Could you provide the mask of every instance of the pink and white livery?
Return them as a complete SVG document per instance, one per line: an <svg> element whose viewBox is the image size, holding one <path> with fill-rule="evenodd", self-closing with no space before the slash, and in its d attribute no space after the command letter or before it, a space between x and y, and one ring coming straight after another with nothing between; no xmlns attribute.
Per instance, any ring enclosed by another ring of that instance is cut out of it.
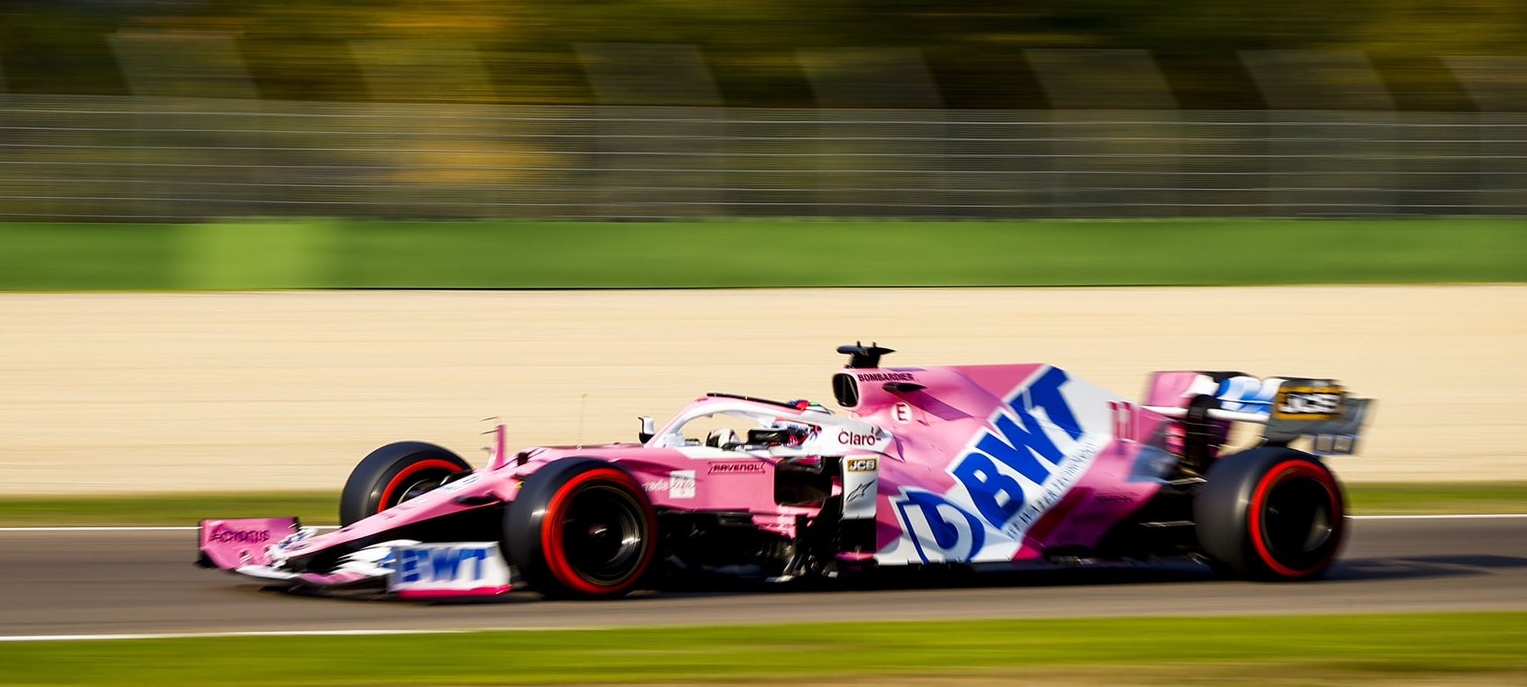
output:
<svg viewBox="0 0 1527 687"><path fill-rule="evenodd" d="M383 446L358 463L342 491L339 530L318 534L289 518L206 520L200 528L201 564L298 588L384 587L402 598L497 594L522 581L546 596L617 597L675 572L754 575L779 580L860 572L879 566L963 565L1193 558L1234 576L1297 581L1320 576L1336 557L1344 535L1343 489L1318 456L1353 452L1370 405L1327 378L1259 378L1232 372L1157 372L1149 378L1144 403L1133 402L1045 364L881 367L885 347L841 346L851 363L830 379L839 413L808 401L780 402L714 392L697 399L663 427L643 417L639 443L505 449L501 426L489 466L474 470L456 454L430 443L404 442ZM1231 452L1224 445L1235 422L1262 426L1253 448Z"/></svg>

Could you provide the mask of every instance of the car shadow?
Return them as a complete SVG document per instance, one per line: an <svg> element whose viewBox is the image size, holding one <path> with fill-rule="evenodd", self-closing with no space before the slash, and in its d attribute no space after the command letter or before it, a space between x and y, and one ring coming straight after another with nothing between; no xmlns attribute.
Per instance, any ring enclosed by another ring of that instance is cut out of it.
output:
<svg viewBox="0 0 1527 687"><path fill-rule="evenodd" d="M1490 570L1527 568L1527 558L1486 554L1356 558L1337 561L1325 578L1331 581L1434 578L1485 574Z"/></svg>
<svg viewBox="0 0 1527 687"><path fill-rule="evenodd" d="M959 566L933 566L917 568L886 568L844 579L806 578L784 582L713 575L692 575L664 580L653 588L633 593L631 599L672 599L816 591L890 591L922 589L1032 588L1151 584L1239 582L1214 572L1208 566L1189 562L1171 562L1148 564L1096 566L1027 566L1016 568L975 569ZM1527 558L1484 554L1464 555L1359 558L1338 560L1323 579L1323 583L1472 576L1488 574L1490 570L1527 568ZM378 590L344 591L266 587L265 591L300 596L312 596L359 602L391 601L392 597ZM418 601L422 605L444 606L525 603L542 599L535 591L517 590L507 595Z"/></svg>
<svg viewBox="0 0 1527 687"><path fill-rule="evenodd" d="M1151 584L1231 582L1243 581L1221 575L1205 565L1187 562L1100 566L1029 566L1017 568L976 570L958 567L911 569L886 569L852 580L806 580L783 584L755 580L691 579L680 585L667 585L659 590L663 596L677 597L721 593L756 593L776 591L833 590L885 590L987 588L1032 588ZM1321 580L1326 583L1402 579L1416 579L1484 575L1493 570L1527 568L1527 558L1485 554L1468 555L1363 558L1339 560Z"/></svg>
<svg viewBox="0 0 1527 687"><path fill-rule="evenodd" d="M1078 567L1057 566L985 569L979 570L961 567L888 568L843 579L800 579L782 583L756 579L712 578L697 576L680 581L669 581L656 590L663 597L676 598L734 594L819 591L888 591L922 589L942 589L1050 587L1203 581L1215 579L1216 575L1205 566L1186 564L1142 566Z"/></svg>

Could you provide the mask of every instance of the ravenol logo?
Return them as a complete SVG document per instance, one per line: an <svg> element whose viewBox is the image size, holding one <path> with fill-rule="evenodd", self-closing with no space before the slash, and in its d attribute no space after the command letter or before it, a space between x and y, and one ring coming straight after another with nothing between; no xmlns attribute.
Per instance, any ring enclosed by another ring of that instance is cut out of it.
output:
<svg viewBox="0 0 1527 687"><path fill-rule="evenodd" d="M509 578L507 566L497 544L492 542L470 542L464 543L423 544L396 547L393 552L394 573L391 578L390 589L401 594L453 592L467 594L499 593L507 590Z"/></svg>
<svg viewBox="0 0 1527 687"><path fill-rule="evenodd" d="M991 417L987 428L977 434L946 471L956 480L956 486L943 495L920 492L904 493L895 505L904 530L923 562L1009 559L1017 552L1025 533L1040 516L1054 506L1076 482L1102 446L1088 438L1061 389L1069 380L1061 369L1049 368L1016 390Z"/></svg>

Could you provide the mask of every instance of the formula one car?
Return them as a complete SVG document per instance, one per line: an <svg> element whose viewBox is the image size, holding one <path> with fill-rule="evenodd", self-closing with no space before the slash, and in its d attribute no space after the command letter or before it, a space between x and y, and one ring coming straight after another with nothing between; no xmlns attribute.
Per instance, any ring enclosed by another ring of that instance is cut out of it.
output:
<svg viewBox="0 0 1527 687"><path fill-rule="evenodd" d="M855 344L838 348L851 359L830 381L840 413L807 401L779 402L718 392L700 397L660 428L644 417L638 443L507 449L500 425L489 465L475 470L448 449L420 442L389 443L357 464L342 491L339 529L319 534L289 518L205 520L200 527L200 563L293 588L382 588L403 597L499 594L522 582L546 596L596 598L620 596L676 573L754 576L772 580L849 576L885 566L963 566L1194 559L1234 577L1299 581L1321 576L1339 552L1345 530L1343 489L1319 456L1354 452L1370 404L1329 379L1256 377L1234 372L1166 371L1149 376L1144 403L1132 402L1045 364L880 367L887 348ZM1226 448L1233 423L1258 424L1261 436L1247 449Z"/></svg>

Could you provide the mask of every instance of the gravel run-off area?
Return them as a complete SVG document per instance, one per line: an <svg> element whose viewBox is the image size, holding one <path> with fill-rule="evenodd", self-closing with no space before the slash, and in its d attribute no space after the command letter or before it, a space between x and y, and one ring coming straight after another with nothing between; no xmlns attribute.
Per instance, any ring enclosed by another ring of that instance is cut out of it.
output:
<svg viewBox="0 0 1527 687"><path fill-rule="evenodd" d="M494 416L507 425L510 446L635 440L638 414L664 418L707 390L783 399L810 398L830 403L829 376L845 363L834 347L863 339L898 349L885 365L1048 362L1130 397L1140 396L1147 373L1157 369L1238 370L1262 376L1332 376L1379 403L1359 455L1331 459L1339 475L1352 481L1486 481L1527 479L1527 285L1315 287L549 291L365 291L200 293L0 293L0 496L22 494L338 488L355 462L375 446L401 439L432 440L480 463Z"/></svg>

